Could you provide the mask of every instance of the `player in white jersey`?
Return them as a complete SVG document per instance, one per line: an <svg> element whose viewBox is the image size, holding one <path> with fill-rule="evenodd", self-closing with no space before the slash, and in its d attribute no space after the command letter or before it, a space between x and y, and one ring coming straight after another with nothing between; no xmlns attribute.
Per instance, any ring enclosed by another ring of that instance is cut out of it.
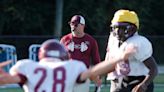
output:
<svg viewBox="0 0 164 92"><path fill-rule="evenodd" d="M39 62L35 62L31 60L27 59L25 59L18 61L10 70L10 74L13 75L9 77L5 77L5 81L4 79L3 82L8 81L8 83L18 83L22 84L25 91L26 92L72 92L73 86L74 88L75 83L84 81L80 75L83 72L87 69L85 65L82 63L78 61L74 60L68 60L68 54L64 47L58 42L55 40L49 40L45 42L44 42L41 47L39 51L39 57L40 61Z"/></svg>
<svg viewBox="0 0 164 92"><path fill-rule="evenodd" d="M19 60L10 70L10 74L3 72L2 71L1 66L4 66L4 63L0 64L0 71L1 69L0 76L0 84L7 84L18 83L23 86L25 92L73 92L74 85L77 83L81 83L85 82L86 79L89 78L96 81L96 76L109 72L112 65L115 65L116 62L122 60L126 60L129 56L129 55L135 51L136 50L128 50L121 54L119 58L111 59L112 60L110 61L114 63L102 62L89 70L88 71L85 65L83 63L76 60L68 60L68 54L64 47L58 42L56 40L52 39L43 43L40 48L39 53L39 62L37 62L27 59ZM5 66L7 63L9 62L5 62ZM83 89L78 89L81 90L85 90Z"/></svg>
<svg viewBox="0 0 164 92"><path fill-rule="evenodd" d="M25 79L25 81L21 81L24 85L25 92L44 92L42 91L49 92L72 92L72 87L73 89L75 82L76 84L77 79L80 74L81 73L86 70L86 68L84 64L79 62L80 61L72 60L71 61L71 62L66 61L62 62L61 61L61 60L54 58L44 58L46 59L42 59L39 63L29 60L22 60L18 61L18 62L13 68L12 66L11 73L15 74L13 73L16 71L21 76L22 76L21 78ZM29 81L26 82L26 80L27 80ZM55 64L54 62L55 60Z"/></svg>
<svg viewBox="0 0 164 92"><path fill-rule="evenodd" d="M137 52L132 56L128 58L128 60L120 62L118 62L116 66L112 72L108 74L108 80L111 80L111 91L109 92L153 92L153 80L157 74L158 70L157 69L157 65L152 55L153 51L152 50L152 46L150 42L146 37L139 35L137 31L139 27L139 20L137 14L133 11L132 11L121 9L116 12L112 20L111 29L112 29L109 38L106 56L105 60L107 61L108 60L112 57L117 57L119 53L120 53L125 50L126 46L130 44L132 44L136 46L137 48Z"/></svg>

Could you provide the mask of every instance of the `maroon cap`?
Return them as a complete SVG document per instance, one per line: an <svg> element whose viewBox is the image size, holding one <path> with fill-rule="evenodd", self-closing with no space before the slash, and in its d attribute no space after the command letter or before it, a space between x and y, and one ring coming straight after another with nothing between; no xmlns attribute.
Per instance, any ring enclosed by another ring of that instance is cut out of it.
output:
<svg viewBox="0 0 164 92"><path fill-rule="evenodd" d="M83 17L80 15L75 15L71 18L71 22L70 20L69 25L70 23L75 24L73 25L81 24L85 25L85 21L84 17Z"/></svg>

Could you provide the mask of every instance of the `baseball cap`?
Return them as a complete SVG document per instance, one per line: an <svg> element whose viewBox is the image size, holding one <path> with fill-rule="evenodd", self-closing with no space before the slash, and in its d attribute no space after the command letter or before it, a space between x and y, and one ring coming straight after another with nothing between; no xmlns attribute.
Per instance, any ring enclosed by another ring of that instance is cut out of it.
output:
<svg viewBox="0 0 164 92"><path fill-rule="evenodd" d="M119 10L115 13L113 18L111 22L112 24L113 25L118 22L128 22L134 24L138 29L139 27L139 19L137 15L134 11L131 11L122 9L120 10Z"/></svg>
<svg viewBox="0 0 164 92"><path fill-rule="evenodd" d="M81 24L85 25L85 20L83 16L79 15L75 15L71 18L71 22L70 20L69 24L72 23L74 25Z"/></svg>

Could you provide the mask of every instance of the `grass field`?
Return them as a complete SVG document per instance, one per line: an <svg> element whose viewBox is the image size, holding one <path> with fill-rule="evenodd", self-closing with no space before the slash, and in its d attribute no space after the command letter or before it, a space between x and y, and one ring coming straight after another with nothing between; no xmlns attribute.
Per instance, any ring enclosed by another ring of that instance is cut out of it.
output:
<svg viewBox="0 0 164 92"><path fill-rule="evenodd" d="M155 83L155 85L154 92L164 92L164 74L161 74L157 76L154 81ZM23 92L23 90L19 88L0 88L0 92ZM101 92L109 92L109 86L103 86L101 90ZM94 87L91 87L90 90L90 92L94 92ZM107 83L109 83L108 81Z"/></svg>
<svg viewBox="0 0 164 92"><path fill-rule="evenodd" d="M23 90L19 88L6 88L4 89L3 87L1 90L0 88L0 92L23 92ZM155 88L154 92L164 92L164 85L162 86L155 86ZM109 92L109 87L105 86L107 87L103 86L105 87L102 87L101 92ZM90 92L94 92L94 87L91 87Z"/></svg>

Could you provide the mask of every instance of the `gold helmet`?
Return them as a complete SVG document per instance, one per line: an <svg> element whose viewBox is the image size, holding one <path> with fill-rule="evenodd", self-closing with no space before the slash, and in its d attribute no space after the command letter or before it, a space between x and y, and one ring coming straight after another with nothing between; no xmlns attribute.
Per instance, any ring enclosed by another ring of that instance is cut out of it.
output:
<svg viewBox="0 0 164 92"><path fill-rule="evenodd" d="M139 28L139 19L137 15L134 11L125 10L121 9L122 10L119 10L115 13L113 18L111 22L112 24L113 25L118 22L128 22L134 24L137 28L138 30Z"/></svg>

